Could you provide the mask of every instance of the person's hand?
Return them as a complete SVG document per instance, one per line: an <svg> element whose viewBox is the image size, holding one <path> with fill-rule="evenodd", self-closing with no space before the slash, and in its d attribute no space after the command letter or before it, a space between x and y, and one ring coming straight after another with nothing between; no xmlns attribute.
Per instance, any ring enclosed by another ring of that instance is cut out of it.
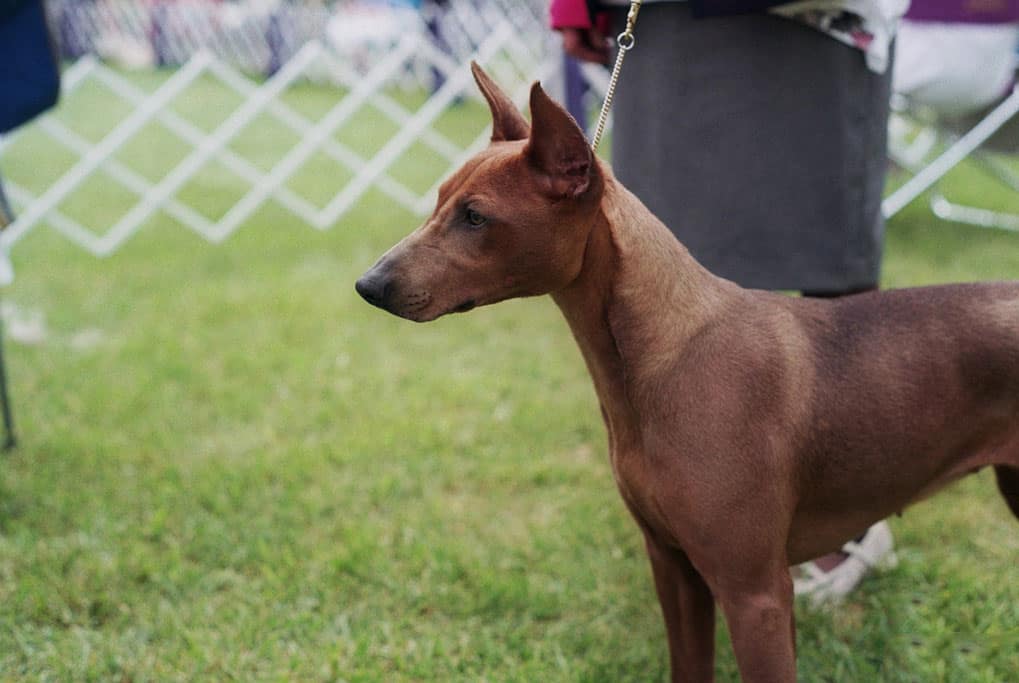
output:
<svg viewBox="0 0 1019 683"><path fill-rule="evenodd" d="M561 31L564 51L569 55L583 61L607 64L610 58L610 51L608 39L595 28L563 28Z"/></svg>

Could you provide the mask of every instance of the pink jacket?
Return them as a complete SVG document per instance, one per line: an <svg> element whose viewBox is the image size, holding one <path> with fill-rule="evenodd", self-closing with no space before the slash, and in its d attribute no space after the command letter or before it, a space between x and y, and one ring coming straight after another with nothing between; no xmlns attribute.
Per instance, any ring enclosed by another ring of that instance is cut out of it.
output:
<svg viewBox="0 0 1019 683"><path fill-rule="evenodd" d="M592 21L587 6L586 0L551 0L549 11L551 27L557 30L565 28L592 28Z"/></svg>

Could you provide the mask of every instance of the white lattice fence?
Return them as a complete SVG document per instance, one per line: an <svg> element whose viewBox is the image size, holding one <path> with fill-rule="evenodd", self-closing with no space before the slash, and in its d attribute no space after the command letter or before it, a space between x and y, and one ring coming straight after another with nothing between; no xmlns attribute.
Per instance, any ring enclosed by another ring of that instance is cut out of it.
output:
<svg viewBox="0 0 1019 683"><path fill-rule="evenodd" d="M407 32L365 68L317 41L306 42L278 71L264 81L253 80L221 57L203 49L151 90L142 89L131 75L110 67L91 56L82 57L63 73L63 107L0 141L0 171L7 152L41 134L74 159L67 169L43 188L8 179L5 183L19 217L0 236L4 264L0 278L8 283L13 277L8 258L12 249L31 232L47 224L73 243L97 256L110 255L160 211L212 242L226 239L270 200L301 221L320 230L334 225L373 188L414 213L428 212L440 179L486 143L488 131L480 130L458 143L442 132L436 121L463 99L476 97L466 61L476 58L523 105L532 79L551 80L560 61L537 14L522 4L508 10L498 3L456 3L451 19L463 28L463 46L439 46L424 29ZM182 190L212 163L222 167L242 182L245 190L227 209L211 216L182 197ZM131 197L129 208L109 225L86 225L68 200L96 175ZM156 125L186 151L178 162L155 178L132 167L119 153ZM75 92L95 87L121 102L126 115L96 140L75 129ZM231 143L257 121L269 118L297 141L269 165L247 158ZM237 104L209 131L190 119L175 105L188 98L190 87L211 81L234 96ZM290 181L311 159L324 155L350 178L328 200L318 202L300 193ZM323 78L338 85L336 102L320 116L312 117L289 104L285 95L297 84ZM365 113L395 131L368 155L343 142L337 131ZM393 173L412 148L425 148L436 162L431 187L412 186ZM394 89L411 74L421 76L424 70L430 82L442 84L429 96L412 105Z"/></svg>

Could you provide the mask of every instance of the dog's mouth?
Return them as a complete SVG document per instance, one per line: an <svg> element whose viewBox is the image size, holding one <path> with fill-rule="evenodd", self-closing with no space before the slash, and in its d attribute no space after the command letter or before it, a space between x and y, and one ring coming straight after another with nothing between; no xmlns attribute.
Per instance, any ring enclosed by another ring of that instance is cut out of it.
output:
<svg viewBox="0 0 1019 683"><path fill-rule="evenodd" d="M399 317L415 322L428 322L445 315L470 311L478 305L476 299L467 299L455 306L447 309L438 308L432 305L433 299L430 293L424 292L416 295L408 296L397 302L384 304L374 304Z"/></svg>
<svg viewBox="0 0 1019 683"><path fill-rule="evenodd" d="M477 301L473 299L468 299L453 307L446 309L437 308L431 305L432 297L428 295L406 302L400 306L396 306L386 309L391 313L414 322L428 322L445 315L470 311L477 306Z"/></svg>

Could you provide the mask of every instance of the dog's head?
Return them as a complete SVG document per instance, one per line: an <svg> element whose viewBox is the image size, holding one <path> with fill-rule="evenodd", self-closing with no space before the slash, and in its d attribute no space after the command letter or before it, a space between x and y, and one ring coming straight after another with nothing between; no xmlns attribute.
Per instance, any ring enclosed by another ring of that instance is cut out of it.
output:
<svg viewBox="0 0 1019 683"><path fill-rule="evenodd" d="M370 303L399 316L420 322L511 298L550 293L571 283L580 272L587 238L603 188L603 178L585 136L574 120L535 83L530 92L531 125L477 64L472 64L473 75L492 112L493 130L490 146L467 162L440 187L435 211L420 227L393 247L355 283L357 292Z"/></svg>

